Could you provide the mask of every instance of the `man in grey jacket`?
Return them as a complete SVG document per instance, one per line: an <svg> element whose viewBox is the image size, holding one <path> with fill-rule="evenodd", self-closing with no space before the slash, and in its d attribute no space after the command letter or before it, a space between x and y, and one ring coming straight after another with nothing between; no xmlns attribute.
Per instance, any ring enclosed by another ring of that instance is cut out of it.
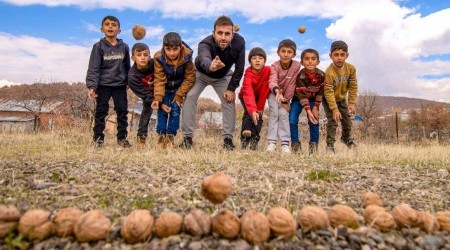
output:
<svg viewBox="0 0 450 250"><path fill-rule="evenodd" d="M244 72L245 62L245 41L243 37L238 34L233 32L233 22L228 16L219 16L214 23L214 29L211 35L202 40L198 46L198 54L195 60L196 71L196 80L193 87L187 94L182 113L182 122L183 142L181 146L188 149L192 148L195 125L195 115L197 107L197 102L200 95L207 86L211 85L220 99L222 108L223 122L223 130L224 148L232 151L235 147L232 140L235 129L235 122L236 118L235 111L235 91L238 86ZM235 67L234 73L230 68L234 65Z"/></svg>

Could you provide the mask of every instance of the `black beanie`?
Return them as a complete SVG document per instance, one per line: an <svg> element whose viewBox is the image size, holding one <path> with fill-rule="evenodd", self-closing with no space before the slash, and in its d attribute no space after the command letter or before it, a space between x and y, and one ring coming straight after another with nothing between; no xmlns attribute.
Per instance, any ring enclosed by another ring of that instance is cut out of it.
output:
<svg viewBox="0 0 450 250"><path fill-rule="evenodd" d="M252 57L256 55L262 56L263 57L265 62L266 62L266 53L263 49L259 47L254 47L256 48L252 48L249 53L248 58L249 64L250 62Z"/></svg>

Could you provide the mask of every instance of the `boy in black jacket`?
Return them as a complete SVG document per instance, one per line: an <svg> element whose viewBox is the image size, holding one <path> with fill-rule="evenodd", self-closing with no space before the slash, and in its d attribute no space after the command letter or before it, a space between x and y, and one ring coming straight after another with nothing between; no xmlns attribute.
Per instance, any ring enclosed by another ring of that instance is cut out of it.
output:
<svg viewBox="0 0 450 250"><path fill-rule="evenodd" d="M95 43L92 49L89 62L86 79L87 88L89 89L88 94L89 98L96 99L95 119L93 140L95 146L100 147L104 145L104 139L105 119L108 114L109 108L109 101L112 97L114 102L114 106L117 116L117 142L119 146L126 148L132 147L127 138L127 128L128 124L127 117L128 109L126 87L127 89L127 75L130 68L129 46L116 36L120 33L120 22L116 17L112 16L103 17L101 31L106 35L99 42Z"/></svg>
<svg viewBox="0 0 450 250"><path fill-rule="evenodd" d="M128 84L130 88L136 95L142 99L143 107L138 127L137 137L137 141L140 145L144 145L148 134L148 125L153 111L151 105L154 99L154 60L150 58L150 49L145 43L135 43L132 48L132 54L131 58L134 63L128 74Z"/></svg>

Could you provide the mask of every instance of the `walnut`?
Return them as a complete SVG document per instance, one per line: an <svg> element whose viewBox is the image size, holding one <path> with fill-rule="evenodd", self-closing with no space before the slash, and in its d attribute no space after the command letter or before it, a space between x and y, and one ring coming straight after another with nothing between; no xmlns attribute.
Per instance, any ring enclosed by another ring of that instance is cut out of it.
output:
<svg viewBox="0 0 450 250"><path fill-rule="evenodd" d="M327 213L325 212L323 208L316 206L307 206L302 209L302 210L298 212L297 219L299 225L300 225L302 232L306 232L320 230L327 230L329 226L329 221Z"/></svg>
<svg viewBox="0 0 450 250"><path fill-rule="evenodd" d="M162 238L177 234L181 231L183 223L183 216L175 212L169 211L165 211L167 212L162 212L157 219L155 223L155 233L158 237Z"/></svg>
<svg viewBox="0 0 450 250"><path fill-rule="evenodd" d="M294 235L296 231L296 224L295 220L293 216L289 211L284 208L280 207L275 207L277 208L271 208L267 216L269 221L270 228L273 235L277 237L280 236L286 237L290 237Z"/></svg>
<svg viewBox="0 0 450 250"><path fill-rule="evenodd" d="M17 228L18 224L18 222L16 221L7 222L5 221L0 221L0 239L7 237L7 236Z"/></svg>
<svg viewBox="0 0 450 250"><path fill-rule="evenodd" d="M418 212L407 204L399 204L392 209L392 214L397 225L397 226L402 227L409 227L407 228L415 227L419 226L419 222Z"/></svg>
<svg viewBox="0 0 450 250"><path fill-rule="evenodd" d="M125 242L129 244L133 244L146 241L151 234L154 222L154 219L149 210L143 209L138 209L131 212L124 220L120 233Z"/></svg>
<svg viewBox="0 0 450 250"><path fill-rule="evenodd" d="M50 220L50 213L51 212L39 209L34 209L28 211L20 218L18 227L20 235L21 235L30 240L42 240L46 238L51 235L52 229L52 223Z"/></svg>
<svg viewBox="0 0 450 250"><path fill-rule="evenodd" d="M209 215L205 212L202 210L198 209L194 209L190 211L190 213L185 216L184 221L184 226L187 232L193 235L194 236L202 236L207 235L210 233L211 227L211 219Z"/></svg>
<svg viewBox="0 0 450 250"><path fill-rule="evenodd" d="M370 205L365 208L364 213L364 218L367 224L381 231L386 232L391 230L396 226L395 223L393 216L389 213L383 208L379 206L375 205Z"/></svg>
<svg viewBox="0 0 450 250"><path fill-rule="evenodd" d="M422 230L426 231L428 233L433 233L439 230L440 226L438 221L436 217L429 213L427 212L421 211L419 212L418 213L419 223Z"/></svg>
<svg viewBox="0 0 450 250"><path fill-rule="evenodd" d="M61 237L65 237L73 234L73 229L75 224L77 220L83 213L82 211L76 208L70 207L66 208L64 208L56 212L56 213L53 219L53 229L56 236Z"/></svg>
<svg viewBox="0 0 450 250"><path fill-rule="evenodd" d="M442 212L437 212L435 215L436 219L437 219L440 226L440 229L445 230L445 231L450 232L450 211L440 211Z"/></svg>
<svg viewBox="0 0 450 250"><path fill-rule="evenodd" d="M204 179L201 185L201 192L203 196L214 204L219 204L228 198L232 191L232 187L231 178L227 175L221 172L208 176Z"/></svg>
<svg viewBox="0 0 450 250"><path fill-rule="evenodd" d="M268 218L262 213L254 210L249 210L242 215L241 222L241 236L250 243L255 244L264 242L269 239L270 235L270 227Z"/></svg>
<svg viewBox="0 0 450 250"><path fill-rule="evenodd" d="M328 213L328 217L331 225L334 227L341 225L349 227L355 229L359 227L358 216L356 212L350 207L346 205L339 205L339 204L333 206Z"/></svg>
<svg viewBox="0 0 450 250"><path fill-rule="evenodd" d="M363 194L362 199L362 207L365 208L370 205L377 205L381 207L383 206L383 203L381 197L377 194L373 192L367 192Z"/></svg>
<svg viewBox="0 0 450 250"><path fill-rule="evenodd" d="M9 222L15 221L19 221L20 217L20 213L18 209L14 206L8 205L0 205L0 221Z"/></svg>
<svg viewBox="0 0 450 250"><path fill-rule="evenodd" d="M240 231L240 223L238 217L231 211L227 209L223 209L216 215L212 217L212 228L213 232L218 234L220 236L225 238L232 239L238 236Z"/></svg>
<svg viewBox="0 0 450 250"><path fill-rule="evenodd" d="M74 233L78 241L83 242L97 241L104 240L108 238L111 225L111 221L105 216L101 210L92 210L81 215L77 220L74 227Z"/></svg>

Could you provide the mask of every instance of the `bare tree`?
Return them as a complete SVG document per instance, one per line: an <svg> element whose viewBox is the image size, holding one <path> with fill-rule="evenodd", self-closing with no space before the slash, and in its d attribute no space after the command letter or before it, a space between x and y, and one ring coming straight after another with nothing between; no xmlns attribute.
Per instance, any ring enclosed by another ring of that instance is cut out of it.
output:
<svg viewBox="0 0 450 250"><path fill-rule="evenodd" d="M380 102L380 97L377 93L370 90L364 90L358 97L357 109L359 114L363 121L361 128L361 133L362 131L363 136L368 137L369 135L369 128L373 125L373 121L378 117L382 115L382 110Z"/></svg>

